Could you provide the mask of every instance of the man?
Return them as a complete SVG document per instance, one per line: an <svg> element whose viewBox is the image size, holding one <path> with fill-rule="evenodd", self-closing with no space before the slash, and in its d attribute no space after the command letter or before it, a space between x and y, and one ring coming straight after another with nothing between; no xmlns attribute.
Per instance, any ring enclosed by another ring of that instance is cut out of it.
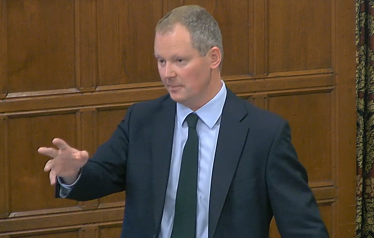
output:
<svg viewBox="0 0 374 238"><path fill-rule="evenodd" d="M98 148L94 156L90 160L87 152L72 148L59 138L52 141L59 148L39 148L39 153L52 157L45 166L45 171L50 171L51 184L57 183L57 196L80 200L92 200L112 193L126 190L126 206L121 237L139 238L143 237L178 238L188 237L207 238L241 237L260 238L268 237L270 222L274 214L282 238L326 238L328 234L320 216L316 202L308 185L306 171L299 162L290 140L290 131L287 122L272 113L259 109L235 96L225 85L220 76L223 53L221 34L218 24L206 10L198 6L184 6L175 9L162 18L157 25L154 46L160 77L168 92L166 96L150 101L134 104L109 140Z"/></svg>

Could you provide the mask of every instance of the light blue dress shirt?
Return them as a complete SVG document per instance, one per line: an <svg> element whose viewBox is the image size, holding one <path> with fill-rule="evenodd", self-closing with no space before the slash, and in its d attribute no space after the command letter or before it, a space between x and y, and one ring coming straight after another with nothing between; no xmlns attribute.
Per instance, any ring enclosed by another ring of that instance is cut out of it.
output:
<svg viewBox="0 0 374 238"><path fill-rule="evenodd" d="M222 87L216 96L206 104L195 112L199 116L199 120L197 124L197 131L199 139L198 174L197 198L198 196L197 207L197 215L196 238L208 238L209 203L211 183L212 172L216 148L220 125L222 111L226 99L227 91L226 86L222 80ZM188 126L184 121L187 115L193 111L181 104L177 103L177 112L176 117L171 162L168 182L159 238L170 238L173 226L175 202L180 170L183 149L187 139L188 133ZM81 175L72 185L66 185L59 177L57 181L61 184L60 197L67 197L74 185L79 179Z"/></svg>
<svg viewBox="0 0 374 238"><path fill-rule="evenodd" d="M196 111L199 118L197 125L197 131L199 139L198 175L197 198L197 215L196 238L208 238L209 203L211 183L212 172L216 148L217 140L219 132L221 116L227 93L226 86L222 80L222 86L220 91L212 100ZM188 135L188 128L187 123L183 120L193 111L177 102L177 111L175 123L174 137L169 176L163 213L159 238L170 238L173 224L175 209L175 202L181 164L182 154Z"/></svg>

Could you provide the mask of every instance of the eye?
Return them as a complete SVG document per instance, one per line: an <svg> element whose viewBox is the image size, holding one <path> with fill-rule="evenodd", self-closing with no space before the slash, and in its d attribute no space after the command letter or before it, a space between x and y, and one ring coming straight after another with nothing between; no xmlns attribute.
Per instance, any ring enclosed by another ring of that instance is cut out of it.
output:
<svg viewBox="0 0 374 238"><path fill-rule="evenodd" d="M161 59L157 59L159 65L164 65L165 64L165 60Z"/></svg>
<svg viewBox="0 0 374 238"><path fill-rule="evenodd" d="M187 62L185 59L181 58L177 58L176 60L176 64L180 66L180 67L185 66L186 66Z"/></svg>

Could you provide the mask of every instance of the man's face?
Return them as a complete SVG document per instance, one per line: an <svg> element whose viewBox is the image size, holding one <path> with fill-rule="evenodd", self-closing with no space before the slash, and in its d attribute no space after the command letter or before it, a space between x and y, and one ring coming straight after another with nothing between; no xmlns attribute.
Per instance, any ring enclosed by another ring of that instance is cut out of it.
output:
<svg viewBox="0 0 374 238"><path fill-rule="evenodd" d="M173 30L164 34L156 33L154 47L155 56L158 62L158 70L162 81L173 100L182 104L194 110L196 110L202 106L210 100L211 88L211 70L209 53L205 56L200 56L199 51L192 47L190 35L187 29L183 26L177 24Z"/></svg>

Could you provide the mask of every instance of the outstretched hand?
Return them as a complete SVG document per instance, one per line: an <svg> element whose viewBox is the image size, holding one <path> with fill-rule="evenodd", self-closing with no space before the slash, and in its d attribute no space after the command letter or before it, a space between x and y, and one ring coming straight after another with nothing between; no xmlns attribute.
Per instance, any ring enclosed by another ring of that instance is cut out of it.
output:
<svg viewBox="0 0 374 238"><path fill-rule="evenodd" d="M76 149L69 146L66 142L58 138L56 138L51 142L59 148L57 149L49 147L40 147L38 150L39 153L48 156L52 158L45 164L44 171L47 172L49 171L49 176L51 185L56 184L56 177L58 176L62 178L66 184L70 184L74 182L77 178L79 174L81 168L88 160L89 156L87 151L80 151Z"/></svg>

